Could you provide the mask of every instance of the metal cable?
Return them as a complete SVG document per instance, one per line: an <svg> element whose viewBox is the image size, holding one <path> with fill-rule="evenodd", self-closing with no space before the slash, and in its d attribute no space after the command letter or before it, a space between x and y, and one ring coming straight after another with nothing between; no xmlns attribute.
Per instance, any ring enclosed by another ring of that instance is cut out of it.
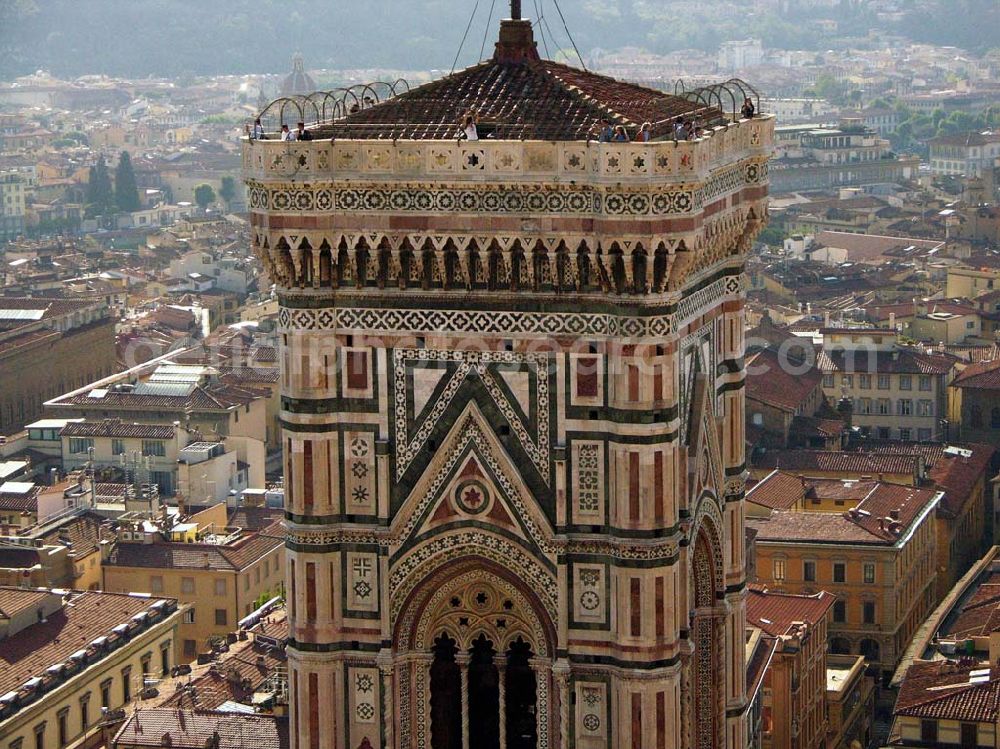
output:
<svg viewBox="0 0 1000 749"><path fill-rule="evenodd" d="M544 24L545 29L548 33L548 36L553 40L553 44L558 53L561 50L557 43L556 37L551 30L546 17L544 13L544 0L542 0L542 5L543 11L540 19ZM548 59L552 59L551 57Z"/></svg>
<svg viewBox="0 0 1000 749"><path fill-rule="evenodd" d="M570 32L564 16L560 6L558 0L553 0L554 3L568 37L580 61L583 70L588 71L587 67Z"/></svg>
<svg viewBox="0 0 1000 749"><path fill-rule="evenodd" d="M541 37L546 58L551 59L551 55L547 43L544 30L542 26L543 19L543 15L539 8L538 0L533 0L536 14L536 20L533 26L538 29ZM555 40L553 37L553 44L555 44Z"/></svg>
<svg viewBox="0 0 1000 749"><path fill-rule="evenodd" d="M483 40L480 55L480 61L484 60L485 49L491 26L494 9L496 0L491 0L490 10L485 28Z"/></svg>
<svg viewBox="0 0 1000 749"><path fill-rule="evenodd" d="M463 37L461 41L450 71L449 75L453 74L463 47L467 38L476 14L478 10L480 0L476 0L476 2Z"/></svg>

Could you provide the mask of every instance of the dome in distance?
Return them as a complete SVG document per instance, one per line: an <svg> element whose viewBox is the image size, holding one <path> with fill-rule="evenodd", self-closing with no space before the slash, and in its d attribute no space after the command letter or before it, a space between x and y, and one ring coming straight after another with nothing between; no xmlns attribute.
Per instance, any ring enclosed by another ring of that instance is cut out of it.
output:
<svg viewBox="0 0 1000 749"><path fill-rule="evenodd" d="M281 88L281 96L307 95L316 91L316 86L315 82L304 69L303 57L300 53L296 53L292 58L293 68L290 74L284 78Z"/></svg>

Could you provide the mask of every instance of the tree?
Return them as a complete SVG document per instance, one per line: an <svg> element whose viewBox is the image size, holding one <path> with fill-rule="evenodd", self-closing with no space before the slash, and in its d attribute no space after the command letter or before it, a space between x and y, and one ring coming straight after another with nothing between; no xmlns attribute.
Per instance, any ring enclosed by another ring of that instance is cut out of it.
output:
<svg viewBox="0 0 1000 749"><path fill-rule="evenodd" d="M115 201L119 210L125 212L131 212L138 211L141 207L136 180L129 153L124 150L120 157L115 176Z"/></svg>
<svg viewBox="0 0 1000 749"><path fill-rule="evenodd" d="M106 215L113 212L115 203L114 198L114 193L109 172L104 157L100 156L95 166L89 170L86 200L87 204L87 215L92 216Z"/></svg>
<svg viewBox="0 0 1000 749"><path fill-rule="evenodd" d="M195 200L198 205L203 211L207 209L209 205L215 202L216 196L214 189L208 184L203 184L196 186L194 193Z"/></svg>
<svg viewBox="0 0 1000 749"><path fill-rule="evenodd" d="M219 195L225 203L228 211L232 201L236 194L235 179L231 176L222 176Z"/></svg>

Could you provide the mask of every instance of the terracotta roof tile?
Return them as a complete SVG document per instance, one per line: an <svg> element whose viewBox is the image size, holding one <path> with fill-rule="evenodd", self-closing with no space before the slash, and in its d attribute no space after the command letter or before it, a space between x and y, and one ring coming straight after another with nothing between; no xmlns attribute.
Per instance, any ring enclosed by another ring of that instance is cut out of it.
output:
<svg viewBox="0 0 1000 749"><path fill-rule="evenodd" d="M855 452L846 452L811 450L772 450L762 455L753 463L757 468L779 468L784 471L797 472L812 472L839 473L857 476L876 476L880 474L899 474L916 476L920 458L911 454L870 454Z"/></svg>
<svg viewBox="0 0 1000 749"><path fill-rule="evenodd" d="M903 348L894 352L884 351L875 352L834 350L820 352L818 359L818 367L825 372L869 373L887 374L900 373L942 375L950 373L957 360L954 356L929 353Z"/></svg>
<svg viewBox="0 0 1000 749"><path fill-rule="evenodd" d="M896 715L933 719L976 722L996 722L1000 703L1000 679L996 669L991 670L988 663L971 660L958 662L948 660L944 661L916 662L910 666L900 686L894 713ZM978 683L969 680L978 679L972 672L985 672Z"/></svg>
<svg viewBox="0 0 1000 749"><path fill-rule="evenodd" d="M823 375L815 366L805 372L793 371L786 360L778 353L768 347L748 359L746 365L746 385L747 399L757 401L784 411L794 413L803 406L804 402L821 386Z"/></svg>
<svg viewBox="0 0 1000 749"><path fill-rule="evenodd" d="M117 543L105 564L120 567L204 569L231 570L242 570L284 543L284 536L280 523L273 523L258 532L246 533L234 543L223 545L198 543L160 542L151 544L131 543Z"/></svg>
<svg viewBox="0 0 1000 749"><path fill-rule="evenodd" d="M794 622L803 622L814 626L824 618L836 599L835 595L824 591L811 595L801 595L768 591L760 586L752 585L748 589L747 606L747 621L772 636L778 637L788 634Z"/></svg>
<svg viewBox="0 0 1000 749"><path fill-rule="evenodd" d="M149 610L158 600L145 597L94 591L82 591L69 594L66 605L42 621L33 624L0 642L0 695L16 689L32 677L41 675L51 666L63 663L75 652L88 649L95 639L102 636L118 638L111 632L114 627L132 622L133 617ZM0 592L0 609L4 608L6 599L20 600L24 593L20 589L1 587Z"/></svg>
<svg viewBox="0 0 1000 749"><path fill-rule="evenodd" d="M170 425L162 425L130 423L117 419L105 419L100 421L91 420L80 422L69 423L60 432L60 436L83 437L138 438L165 440L174 438L176 429Z"/></svg>
<svg viewBox="0 0 1000 749"><path fill-rule="evenodd" d="M168 746L178 749L205 749L217 733L219 738L218 749L246 749L249 745L256 749L286 749L290 746L287 719L272 716L196 710L183 710L172 708L150 708L131 713L112 741L115 746L152 747L158 749ZM169 736L169 744L164 741L164 736Z"/></svg>
<svg viewBox="0 0 1000 749"><path fill-rule="evenodd" d="M603 117L634 128L646 121L654 123L654 136L662 135L673 118L698 114L715 120L721 111L658 91L539 58L533 44L522 40L521 54L513 55L500 51L490 60L429 83L375 105L350 114L333 125L319 126L319 137L410 139L428 138L447 139L457 137L459 120L472 109L478 113L480 137L494 137L508 139L585 140ZM521 27L530 36L530 23Z"/></svg>
<svg viewBox="0 0 1000 749"><path fill-rule="evenodd" d="M805 493L805 484L801 478L793 474L775 471L766 478L753 486L746 495L746 501L772 509L790 509L796 504L803 500Z"/></svg>
<svg viewBox="0 0 1000 749"><path fill-rule="evenodd" d="M747 524L757 530L759 541L824 543L894 544L916 521L929 504L939 497L939 491L877 482L841 482L822 480L809 482L809 490L819 496L830 494L835 498L837 494L836 484L844 484L841 490L842 496L856 501L860 495L864 495L854 507L843 513L784 510L773 510L767 519L747 518Z"/></svg>
<svg viewBox="0 0 1000 749"><path fill-rule="evenodd" d="M990 390L1000 390L1000 359L989 361L972 363L954 378L952 385L963 388Z"/></svg>

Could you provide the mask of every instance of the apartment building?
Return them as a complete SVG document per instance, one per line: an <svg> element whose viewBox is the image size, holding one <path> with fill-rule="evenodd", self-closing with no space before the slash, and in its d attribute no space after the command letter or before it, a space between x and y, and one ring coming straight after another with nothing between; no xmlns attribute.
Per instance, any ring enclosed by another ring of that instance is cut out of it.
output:
<svg viewBox="0 0 1000 749"><path fill-rule="evenodd" d="M764 700L761 743L764 749L825 749L828 724L825 699L826 695L827 625L834 597L825 591L812 595L798 595L771 591L765 588L751 586L747 600L747 622L777 640L774 655L764 676L765 696Z"/></svg>
<svg viewBox="0 0 1000 749"><path fill-rule="evenodd" d="M257 532L225 527L224 512L222 523L213 526L181 520L174 524L165 524L152 519L121 516L116 543L109 546L103 565L103 588L109 591L139 591L168 596L190 604L178 628L178 659L189 661L208 648L210 641L236 631L239 620L253 611L258 600L280 593L284 584L284 534L278 522Z"/></svg>
<svg viewBox="0 0 1000 749"><path fill-rule="evenodd" d="M934 513L944 492L869 481L799 480L799 485L821 499L817 510L797 508L814 506L791 492L787 480L770 479L757 484L748 494L748 515L747 526L756 532L757 580L771 590L799 594L827 591L836 595L830 622L830 652L837 654L859 654L880 668L887 681L914 632L936 602ZM751 510L751 504L765 510Z"/></svg>
<svg viewBox="0 0 1000 749"><path fill-rule="evenodd" d="M102 716L130 705L144 689L144 678L168 674L174 664L174 651L178 624L187 609L173 599L99 592L1 587L0 592L0 731L4 747L11 749L62 749L92 746L100 742Z"/></svg>
<svg viewBox="0 0 1000 749"><path fill-rule="evenodd" d="M884 440L925 441L942 439L942 420L947 418L947 387L956 366L956 358L943 354L929 353L926 349L902 346L898 343L896 330L827 328L820 331L823 337L823 349L818 358L818 366L824 372L823 387L825 395L835 403L847 397L853 405L852 423L866 436Z"/></svg>

